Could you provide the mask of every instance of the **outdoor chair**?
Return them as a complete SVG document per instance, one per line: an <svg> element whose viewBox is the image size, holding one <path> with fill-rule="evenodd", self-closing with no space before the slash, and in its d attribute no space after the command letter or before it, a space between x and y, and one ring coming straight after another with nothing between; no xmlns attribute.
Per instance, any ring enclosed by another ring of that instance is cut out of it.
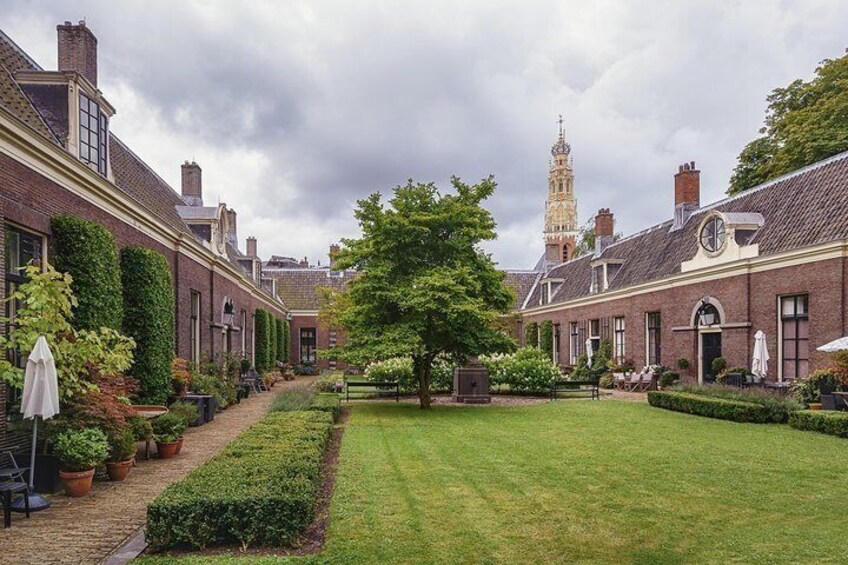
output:
<svg viewBox="0 0 848 565"><path fill-rule="evenodd" d="M633 392L637 391L640 387L642 378L642 373L635 373L635 372L630 375L630 377L625 384L625 392Z"/></svg>
<svg viewBox="0 0 848 565"><path fill-rule="evenodd" d="M625 386L627 382L627 376L623 373L613 373L614 381L614 388L617 390L624 390Z"/></svg>
<svg viewBox="0 0 848 565"><path fill-rule="evenodd" d="M842 400L833 394L821 394L821 410L827 411L831 411L840 410L842 407Z"/></svg>
<svg viewBox="0 0 848 565"><path fill-rule="evenodd" d="M735 387L740 388L747 384L747 380L743 374L739 373L728 373L725 379L724 384Z"/></svg>
<svg viewBox="0 0 848 565"><path fill-rule="evenodd" d="M26 517L30 518L30 512L28 491L28 487L26 483L15 481L8 482L0 482L0 495L2 495L2 502L4 517L4 528L9 528L11 525L12 495L18 493L23 495Z"/></svg>
<svg viewBox="0 0 848 565"><path fill-rule="evenodd" d="M4 451L0 453L0 481L19 482L26 485L27 483L26 479L24 476L28 471L30 467L19 467L11 451Z"/></svg>

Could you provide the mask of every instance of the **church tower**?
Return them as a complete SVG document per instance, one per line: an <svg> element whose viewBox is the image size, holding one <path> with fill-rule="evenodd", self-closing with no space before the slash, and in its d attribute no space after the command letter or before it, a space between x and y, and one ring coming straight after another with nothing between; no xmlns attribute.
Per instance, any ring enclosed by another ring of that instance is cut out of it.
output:
<svg viewBox="0 0 848 565"><path fill-rule="evenodd" d="M559 118L559 136L551 150L552 158L550 165L548 181L548 196L546 201L544 234L545 242L545 261L549 264L556 264L564 262L572 258L578 233L577 205L574 193L574 175L570 153L570 145L565 141L562 124L562 116Z"/></svg>

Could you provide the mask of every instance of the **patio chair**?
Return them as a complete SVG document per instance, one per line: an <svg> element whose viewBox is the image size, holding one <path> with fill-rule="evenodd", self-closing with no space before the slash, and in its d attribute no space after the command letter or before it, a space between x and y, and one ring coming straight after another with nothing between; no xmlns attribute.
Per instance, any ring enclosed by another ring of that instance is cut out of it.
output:
<svg viewBox="0 0 848 565"><path fill-rule="evenodd" d="M631 373L630 378L626 381L624 390L627 392L634 392L638 390L641 384L642 377L642 373L637 373L633 372L635 373Z"/></svg>
<svg viewBox="0 0 848 565"><path fill-rule="evenodd" d="M627 376L623 373L613 373L614 381L614 388L617 390L624 390L627 380Z"/></svg>
<svg viewBox="0 0 848 565"><path fill-rule="evenodd" d="M657 377L652 373L642 373L640 381L638 387L637 392L646 392L650 390L656 390L657 386Z"/></svg>
<svg viewBox="0 0 848 565"><path fill-rule="evenodd" d="M27 483L26 478L23 476L29 471L29 467L19 467L11 451L2 451L0 454L0 481L20 482L26 485Z"/></svg>

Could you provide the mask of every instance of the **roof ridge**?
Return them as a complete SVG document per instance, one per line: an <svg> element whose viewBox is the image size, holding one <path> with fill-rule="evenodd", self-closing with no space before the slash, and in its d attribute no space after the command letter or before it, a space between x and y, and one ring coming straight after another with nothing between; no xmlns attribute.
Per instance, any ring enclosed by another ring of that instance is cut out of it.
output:
<svg viewBox="0 0 848 565"><path fill-rule="evenodd" d="M185 202L182 197L182 195L178 192L166 181L148 164L126 144L110 130L108 135L113 139L135 158L145 169L156 177L163 185L167 187L178 197L180 201Z"/></svg>
<svg viewBox="0 0 848 565"><path fill-rule="evenodd" d="M0 39L5 41L21 56L29 63L34 67L34 70L43 71L44 69L31 57L13 40L4 32L0 28Z"/></svg>

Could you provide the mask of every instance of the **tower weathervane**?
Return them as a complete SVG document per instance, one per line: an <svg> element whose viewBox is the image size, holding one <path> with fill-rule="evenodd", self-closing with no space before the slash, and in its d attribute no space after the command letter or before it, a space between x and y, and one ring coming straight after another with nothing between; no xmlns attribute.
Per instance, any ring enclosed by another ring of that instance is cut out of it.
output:
<svg viewBox="0 0 848 565"><path fill-rule="evenodd" d="M563 118L561 114L559 114L559 121L558 119L559 127L559 135L562 136L563 134L563 126L562 128L563 122Z"/></svg>

